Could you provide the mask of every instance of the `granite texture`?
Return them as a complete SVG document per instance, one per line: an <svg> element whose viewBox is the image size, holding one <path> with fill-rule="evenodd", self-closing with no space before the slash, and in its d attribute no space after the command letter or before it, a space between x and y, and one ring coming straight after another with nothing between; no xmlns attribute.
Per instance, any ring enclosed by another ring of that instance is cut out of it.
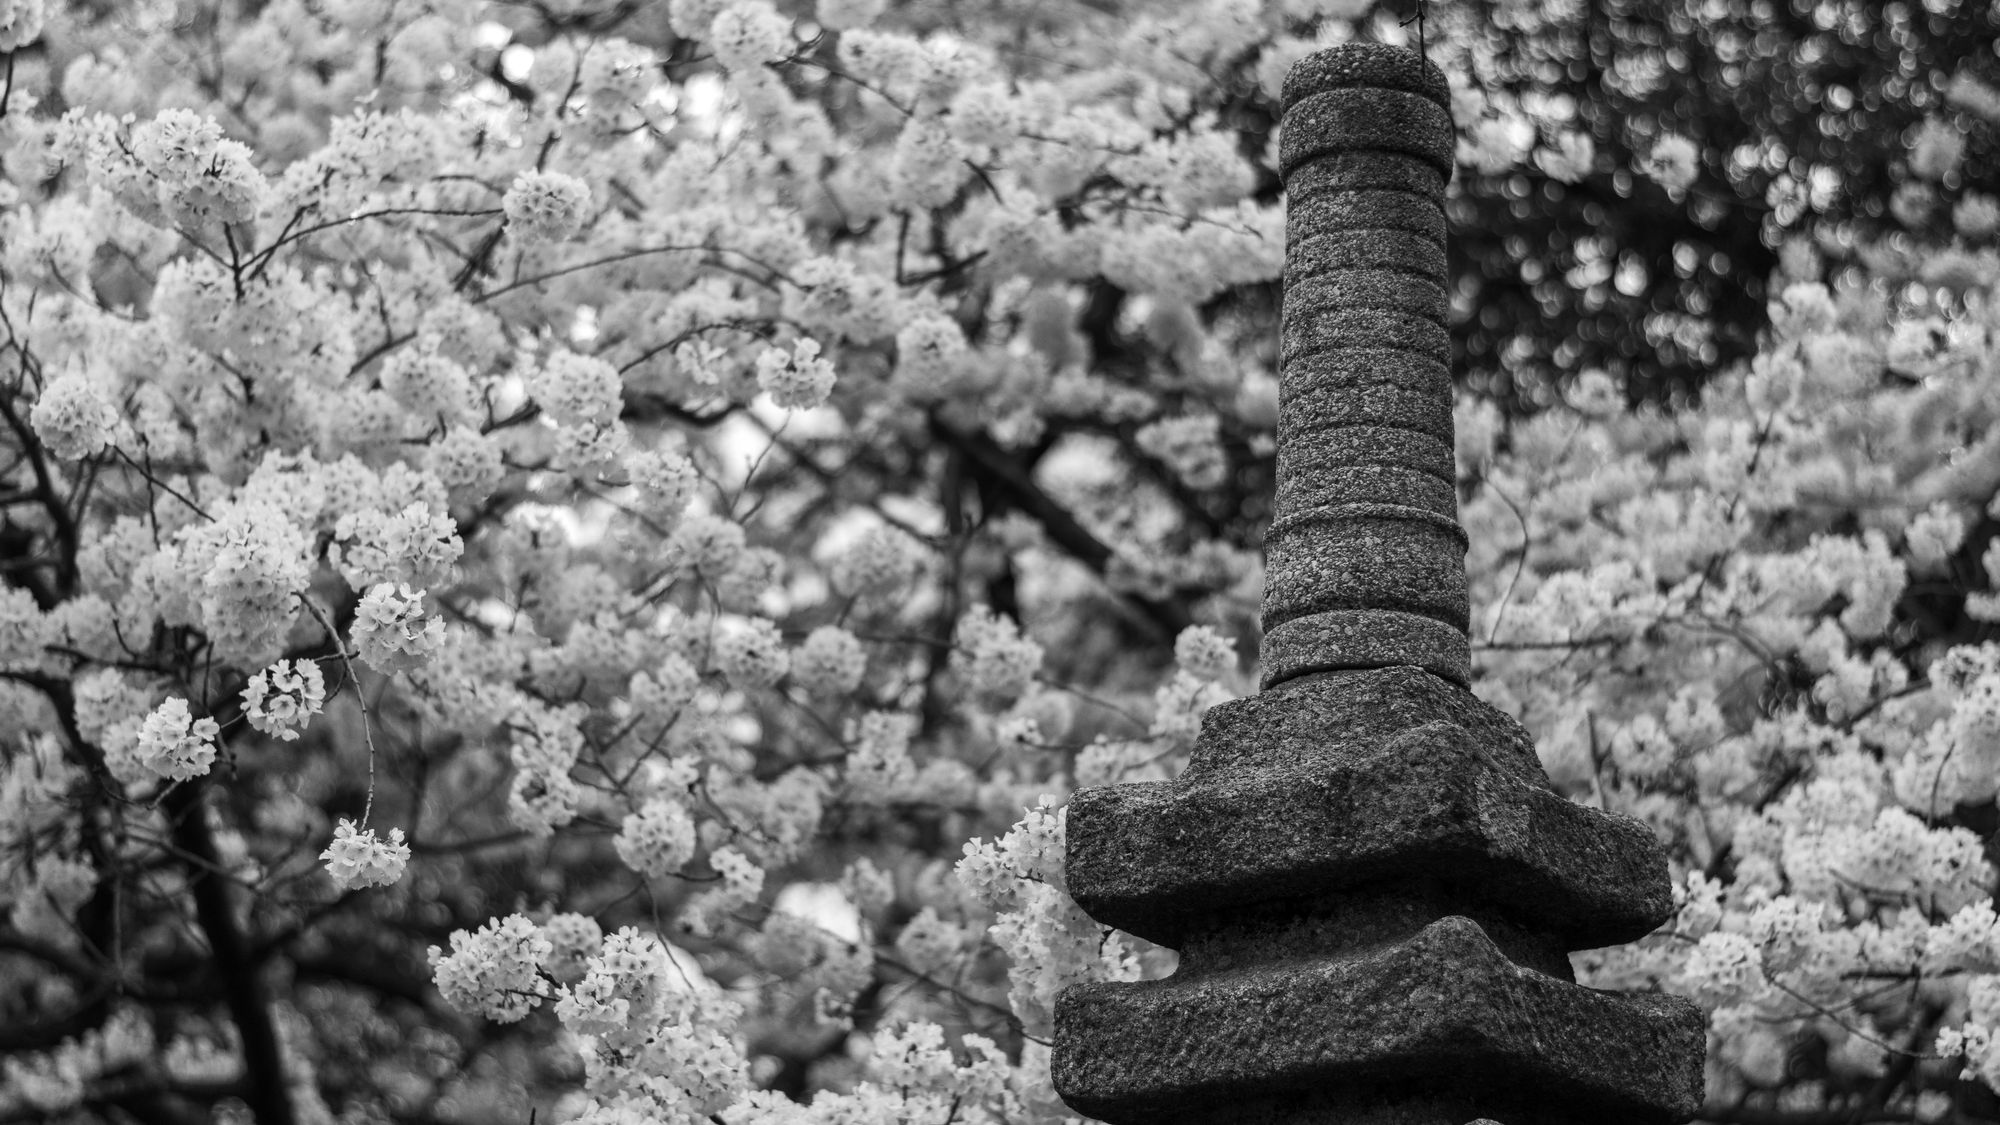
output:
<svg viewBox="0 0 2000 1125"><path fill-rule="evenodd" d="M1176 781L1079 789L1067 809L1066 887L1093 919L1179 950L1176 973L1162 981L1074 986L1058 998L1052 1065L1056 1090L1073 1109L1118 1125L1665 1125L1690 1117L1702 1094L1706 1017L1677 996L1605 993L1576 984L1568 953L1644 936L1673 913L1665 853L1639 821L1574 804L1552 790L1525 729L1471 694L1464 531L1457 521L1443 196L1455 147L1444 76L1406 50L1355 44L1302 59L1287 78L1280 156L1289 202L1274 518L1267 531L1261 693L1210 708L1187 767Z"/></svg>
<svg viewBox="0 0 2000 1125"><path fill-rule="evenodd" d="M1340 270L1365 269L1399 270L1434 279L1444 277L1447 261L1445 248L1420 235L1406 231L1379 230L1364 232L1348 231L1289 237L1284 277L1288 287L1292 282Z"/></svg>
<svg viewBox="0 0 2000 1125"><path fill-rule="evenodd" d="M1446 241L1446 225L1443 214L1430 203L1436 193L1396 189L1324 191L1306 200L1290 199L1288 206L1288 226L1290 230L1308 233L1323 233L1352 230L1397 230L1416 234L1443 247Z"/></svg>
<svg viewBox="0 0 2000 1125"><path fill-rule="evenodd" d="M1219 704L1206 712L1196 747L1179 780L1184 785L1206 784L1236 771L1309 768L1320 759L1348 759L1372 753L1374 748L1432 722L1443 722L1466 731L1505 775L1529 788L1551 790L1530 734L1514 718L1489 706L1470 693L1412 666L1392 666L1305 676L1276 689Z"/></svg>
<svg viewBox="0 0 2000 1125"><path fill-rule="evenodd" d="M1333 957L1309 954L1248 968L1134 984L1078 985L1058 998L1052 1072L1069 1105L1113 1125L1164 1125L1192 1120L1202 1110L1232 1112L1275 1095L1337 1090L1353 1095L1414 1084L1490 1115L1548 1110L1634 1125L1669 1125L1693 1115L1702 1089L1702 1057L1683 1048L1705 1037L1706 1017L1692 1001L1658 994L1617 994L1582 988L1512 963L1472 919L1449 915L1404 940Z"/></svg>
<svg viewBox="0 0 2000 1125"><path fill-rule="evenodd" d="M1449 177L1425 162L1404 155L1357 151L1331 153L1311 163L1293 169L1285 184L1288 208L1316 204L1322 196L1331 193L1386 191L1414 194L1425 198L1442 197ZM1310 235L1313 231L1295 228L1300 236Z"/></svg>
<svg viewBox="0 0 2000 1125"><path fill-rule="evenodd" d="M1346 306L1382 308L1422 316L1439 325L1448 322L1448 296L1440 281L1386 269L1352 269L1320 273L1302 278L1287 289L1284 305L1286 313L1296 316L1304 315L1304 310Z"/></svg>
<svg viewBox="0 0 2000 1125"><path fill-rule="evenodd" d="M1343 427L1318 445L1320 456L1308 459L1303 451L1282 445L1277 454L1279 507L1287 507L1285 499L1292 492L1315 490L1312 479L1320 471L1358 467L1407 470L1424 474L1440 484L1455 487L1454 452L1448 441L1432 435L1385 426L1356 425ZM1311 506L1321 501L1308 501L1302 506Z"/></svg>
<svg viewBox="0 0 2000 1125"><path fill-rule="evenodd" d="M1397 665L1420 669L1464 689L1470 685L1470 649L1465 633L1457 627L1417 615L1374 609L1359 611L1327 611L1296 618L1269 629L1263 636L1261 687L1267 689L1318 673L1356 669L1379 669Z"/></svg>
<svg viewBox="0 0 2000 1125"><path fill-rule="evenodd" d="M1409 430L1448 442L1452 440L1453 424L1450 368L1444 360L1404 350L1348 346L1294 358L1282 370L1279 440L1287 455L1300 457L1308 452L1301 444L1309 441L1323 455L1334 455L1347 438L1340 431L1359 424ZM1286 441L1301 448L1286 449Z"/></svg>
<svg viewBox="0 0 2000 1125"><path fill-rule="evenodd" d="M1513 738L1493 739L1495 723L1465 727L1419 709L1400 730L1370 719L1396 711L1389 700L1368 690L1393 678L1376 674L1289 683L1276 691L1211 709L1201 745L1212 762L1230 741L1228 727L1251 728L1262 752L1183 774L1176 782L1098 787L1079 791L1069 804L1067 884L1071 895L1094 919L1176 949L1190 930L1254 904L1435 879L1453 892L1451 902L1537 928L1567 952L1643 937L1673 914L1664 856L1649 830L1635 820L1575 804L1524 775ZM1286 723L1258 727L1255 716L1292 699L1293 730L1306 715L1339 731L1343 711L1354 716L1355 737L1286 739Z"/></svg>
<svg viewBox="0 0 2000 1125"><path fill-rule="evenodd" d="M1306 614L1330 610L1392 610L1429 617L1463 631L1470 613L1463 569L1464 532L1452 521L1438 522L1436 517L1412 506L1391 510L1380 505L1281 513L1266 538L1267 559L1262 614L1267 631Z"/></svg>
<svg viewBox="0 0 2000 1125"><path fill-rule="evenodd" d="M1280 332L1279 486L1273 523L1267 532L1263 626L1283 639L1263 652L1266 686L1316 670L1387 664L1422 666L1463 684L1468 670L1458 644L1413 617L1463 632L1469 621L1455 478L1448 462L1453 420L1443 194L1452 166L1455 139L1441 74L1388 48L1365 47L1315 54L1288 78L1280 157L1289 192L1287 267Z"/></svg>
<svg viewBox="0 0 2000 1125"><path fill-rule="evenodd" d="M1280 175L1332 152L1360 149L1405 156L1422 161L1448 176L1452 169L1456 137L1448 108L1425 95L1379 88L1333 88L1287 101L1279 147Z"/></svg>
<svg viewBox="0 0 2000 1125"><path fill-rule="evenodd" d="M1358 460L1345 464L1335 461L1304 461L1291 467L1278 492L1277 507L1290 513L1295 522L1299 513L1338 503L1409 504L1456 522L1456 484L1415 468Z"/></svg>
<svg viewBox="0 0 2000 1125"><path fill-rule="evenodd" d="M1450 336L1444 325L1435 316L1379 307L1345 307L1293 308L1289 297L1281 328L1280 363L1295 358L1348 348L1383 348L1410 352L1441 362L1449 362Z"/></svg>
<svg viewBox="0 0 2000 1125"><path fill-rule="evenodd" d="M1450 104L1450 82L1439 68L1405 50L1374 45L1358 45L1347 48L1315 52L1296 61L1281 86L1281 98L1287 107L1308 96L1330 89L1356 87L1417 93L1445 108Z"/></svg>

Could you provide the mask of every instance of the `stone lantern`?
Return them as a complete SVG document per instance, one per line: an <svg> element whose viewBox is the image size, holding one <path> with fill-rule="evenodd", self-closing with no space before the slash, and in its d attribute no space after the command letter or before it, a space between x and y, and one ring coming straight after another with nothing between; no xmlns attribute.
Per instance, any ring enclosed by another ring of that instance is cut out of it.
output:
<svg viewBox="0 0 2000 1125"><path fill-rule="evenodd" d="M1575 984L1568 953L1641 938L1673 914L1667 864L1659 844L1637 820L1576 805L1552 790L1525 729L1471 694L1464 532L1457 520L1443 199L1456 141L1444 75L1411 51L1354 44L1304 58L1285 81L1281 168L1289 204L1275 513L1268 535L1261 693L1212 708L1185 773L1175 781L1081 789L1068 807L1068 889L1094 919L1179 951L1177 972L1162 981L1075 986L1057 1003L1053 1074L1057 1090L1074 1110L1116 1125L1315 1123L1338 1125L1668 1125L1691 1118L1701 1098L1706 1020L1695 1004L1673 995L1608 993Z"/></svg>

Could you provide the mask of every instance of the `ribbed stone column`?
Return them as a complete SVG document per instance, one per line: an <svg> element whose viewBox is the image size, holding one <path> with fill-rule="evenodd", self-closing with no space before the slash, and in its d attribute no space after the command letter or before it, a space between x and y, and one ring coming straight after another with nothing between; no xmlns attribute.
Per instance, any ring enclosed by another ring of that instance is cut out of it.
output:
<svg viewBox="0 0 2000 1125"><path fill-rule="evenodd" d="M1325 51L1300 61L1288 78L1280 158L1288 199L1288 240L1280 361L1281 395L1275 516L1268 532L1262 681L1268 687L1305 672L1354 667L1418 665L1461 685L1469 683L1464 533L1457 522L1443 194L1453 166L1455 140L1444 76L1389 49Z"/></svg>
<svg viewBox="0 0 2000 1125"><path fill-rule="evenodd" d="M1575 985L1567 953L1639 938L1672 915L1665 856L1636 820L1575 805L1551 790L1525 729L1470 694L1463 532L1456 519L1441 198L1451 170L1453 133L1443 75L1402 49L1353 45L1305 58L1287 78L1281 160L1290 200L1276 514L1267 538L1263 693L1210 709L1188 768L1177 781L1080 789L1068 807L1068 889L1094 919L1179 950L1178 971L1165 981L1073 987L1057 1003L1053 1078L1071 1108L1115 1125L1463 1125L1483 1118L1497 1125L1668 1125L1691 1117L1701 1091L1706 1022L1695 1005L1670 995L1605 993Z"/></svg>

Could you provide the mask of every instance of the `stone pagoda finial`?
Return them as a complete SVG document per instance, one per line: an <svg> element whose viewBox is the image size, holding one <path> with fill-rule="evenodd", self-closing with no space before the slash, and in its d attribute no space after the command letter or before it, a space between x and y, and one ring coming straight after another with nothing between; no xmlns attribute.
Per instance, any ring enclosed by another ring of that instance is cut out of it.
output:
<svg viewBox="0 0 2000 1125"><path fill-rule="evenodd" d="M1287 77L1280 163L1288 200L1288 240L1280 361L1281 389L1275 517L1265 537L1268 560L1264 600L1263 683L1266 688L1301 674L1332 669L1419 666L1462 686L1469 684L1465 535L1457 521L1443 196L1455 156L1448 88L1441 72L1397 49L1380 46L1321 52L1300 61Z"/></svg>
<svg viewBox="0 0 2000 1125"><path fill-rule="evenodd" d="M1072 987L1058 1000L1052 1076L1070 1107L1115 1125L1463 1125L1480 1117L1505 1125L1666 1125L1691 1117L1701 1095L1706 1019L1677 996L1599 992L1575 984L1567 953L1640 938L1673 913L1664 853L1643 824L1569 802L1551 789L1524 728L1470 694L1463 532L1456 519L1442 197L1452 167L1453 135L1444 76L1408 50L1358 44L1306 57L1287 78L1281 159L1289 200L1276 515L1269 533L1262 694L1211 708L1187 769L1177 781L1080 789L1067 811L1067 885L1095 919L1180 951L1176 974L1162 981Z"/></svg>

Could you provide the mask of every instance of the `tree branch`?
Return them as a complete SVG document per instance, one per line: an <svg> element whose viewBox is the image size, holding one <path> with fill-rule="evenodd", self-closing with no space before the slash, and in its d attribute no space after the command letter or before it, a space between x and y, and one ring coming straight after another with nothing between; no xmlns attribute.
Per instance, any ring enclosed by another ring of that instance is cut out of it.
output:
<svg viewBox="0 0 2000 1125"><path fill-rule="evenodd" d="M965 464L978 478L1040 524L1051 540L1100 576L1107 574L1115 552L1035 483L1026 471L985 435L964 433L933 417L932 430L942 440L964 455ZM1168 640L1193 623L1192 612L1183 599L1158 600L1135 593L1123 596L1140 610L1146 622Z"/></svg>
<svg viewBox="0 0 2000 1125"><path fill-rule="evenodd" d="M262 972L255 962L232 903L227 881L212 874L224 865L206 814L203 778L171 788L162 801L173 820L172 836L177 846L191 857L186 866L199 924L209 945L242 1046L246 1084L244 1098L259 1125L296 1125L296 1116L289 1092L285 1066Z"/></svg>

